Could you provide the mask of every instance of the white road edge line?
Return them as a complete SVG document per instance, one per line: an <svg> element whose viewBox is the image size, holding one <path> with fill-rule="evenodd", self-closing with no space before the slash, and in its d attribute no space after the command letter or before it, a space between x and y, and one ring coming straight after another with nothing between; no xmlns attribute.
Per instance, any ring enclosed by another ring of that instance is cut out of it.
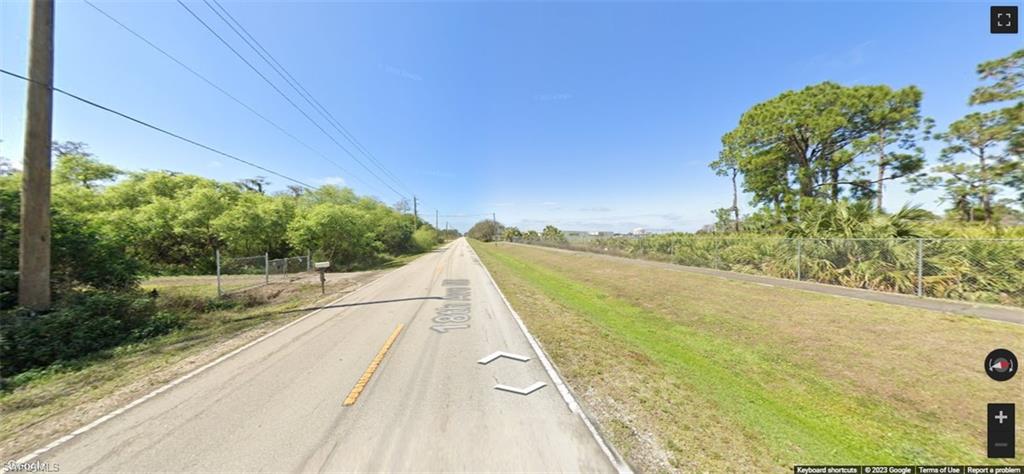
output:
<svg viewBox="0 0 1024 474"><path fill-rule="evenodd" d="M610 443L606 441L589 416L581 407L551 361L527 328L522 320L500 288L485 265L480 261L480 266L512 315L533 350L540 360L545 370L554 383L558 391L571 411L579 416L614 468L621 474L632 474L633 470L621 457ZM479 256L471 246L470 250L479 262ZM466 245L470 245L467 240Z"/></svg>
<svg viewBox="0 0 1024 474"><path fill-rule="evenodd" d="M374 285L392 272L386 272L370 282L355 290L340 297L313 311L222 356L158 388L120 408L114 410L108 413L39 449L15 461L15 464L24 464L80 435L93 429L107 421L192 378L221 363L249 348L324 310L327 306L331 306ZM10 472L5 465L0 472Z"/></svg>

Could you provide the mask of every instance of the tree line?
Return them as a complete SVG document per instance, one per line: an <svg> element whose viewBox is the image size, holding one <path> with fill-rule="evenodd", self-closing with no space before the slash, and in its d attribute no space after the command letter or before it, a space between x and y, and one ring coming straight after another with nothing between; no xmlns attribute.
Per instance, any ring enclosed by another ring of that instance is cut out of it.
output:
<svg viewBox="0 0 1024 474"><path fill-rule="evenodd" d="M175 306L175 298L164 299L141 289L139 280L149 275L213 274L216 250L226 257L268 255L273 258L311 254L316 261L330 260L333 271L360 268L383 263L396 256L425 251L440 242L440 233L426 222L372 198L358 196L350 189L326 185L312 190L294 186L272 194L267 179L259 176L228 183L171 171L126 172L96 159L81 142L54 143L55 167L53 171L51 218L51 276L54 304L49 312L37 313L17 306L19 227L21 173L0 159L0 361L0 391L14 385L5 377L68 363L72 367L118 345L143 341L190 325L197 307L224 308L246 303L226 297L211 304Z"/></svg>
<svg viewBox="0 0 1024 474"><path fill-rule="evenodd" d="M514 226L507 227L495 220L480 220L466 233L467 237L482 241L489 242L501 240L511 242L529 241L534 242L544 242L556 244L567 243L567 239L563 232L553 225L548 225L540 232L529 230L525 232Z"/></svg>
<svg viewBox="0 0 1024 474"><path fill-rule="evenodd" d="M976 70L982 82L967 100L976 109L938 132L934 121L921 115L922 91L914 86L895 89L887 85L844 86L830 81L787 92L749 108L741 117L736 128L723 135L720 156L709 165L718 175L730 178L732 189L732 206L715 210L718 231L754 230L773 230L800 220L800 215L820 207L833 208L840 202L870 208L881 214L886 184L899 180L908 183L912 192L928 189L940 189L949 208L946 218L964 223L1018 223L1024 220L1024 70L1024 48L1006 57L981 63ZM756 212L741 218L739 204L739 192L749 193ZM922 143L935 140L942 145L938 158L929 165Z"/></svg>
<svg viewBox="0 0 1024 474"><path fill-rule="evenodd" d="M312 254L316 260L330 260L334 270L364 267L400 255L424 251L439 242L440 234L431 225L372 198L356 195L351 189L327 185L312 190L296 187L275 193L268 193L269 182L261 176L228 183L168 170L127 172L97 160L81 142L54 143L55 164L52 189L54 281L65 286L130 287L143 275L190 274L212 274L216 249L224 256L248 256L269 254L271 258ZM4 270L3 301L9 301L17 287L13 272L18 268L18 219L5 218L0 225L0 270ZM5 216L18 216L21 174L7 167L0 177L0 212Z"/></svg>

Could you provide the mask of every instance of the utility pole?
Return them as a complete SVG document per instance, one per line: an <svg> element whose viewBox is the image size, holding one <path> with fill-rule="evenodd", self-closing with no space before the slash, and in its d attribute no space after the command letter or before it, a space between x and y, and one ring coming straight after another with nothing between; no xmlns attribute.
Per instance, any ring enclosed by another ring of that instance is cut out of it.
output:
<svg viewBox="0 0 1024 474"><path fill-rule="evenodd" d="M417 199L415 195L413 197L414 217L415 227L419 228L418 227L418 216Z"/></svg>
<svg viewBox="0 0 1024 474"><path fill-rule="evenodd" d="M18 301L20 305L36 311L45 311L50 308L51 300L50 288L51 248L50 207L51 180L52 100L54 49L54 0L33 0L31 4L31 26L28 59L29 63L25 126L19 250L19 280Z"/></svg>
<svg viewBox="0 0 1024 474"><path fill-rule="evenodd" d="M438 229L439 219L439 212L436 208L435 210L435 229Z"/></svg>
<svg viewBox="0 0 1024 474"><path fill-rule="evenodd" d="M492 213L492 221L494 232L493 241L497 241L499 236L498 235L498 230L496 218L496 213Z"/></svg>

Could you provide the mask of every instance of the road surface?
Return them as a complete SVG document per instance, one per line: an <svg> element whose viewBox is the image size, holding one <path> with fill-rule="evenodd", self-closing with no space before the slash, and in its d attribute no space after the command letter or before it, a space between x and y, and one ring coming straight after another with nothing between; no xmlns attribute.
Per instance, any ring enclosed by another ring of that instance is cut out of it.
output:
<svg viewBox="0 0 1024 474"><path fill-rule="evenodd" d="M62 472L275 471L565 471L608 472L616 469L583 418L572 412L467 242L462 238L447 247L428 254L177 385L39 454L32 460L58 466ZM498 350L529 357L527 363L503 357L484 365L477 361ZM494 389L497 384L523 389L538 381L547 385L527 395ZM361 392L356 387L372 368L379 361Z"/></svg>

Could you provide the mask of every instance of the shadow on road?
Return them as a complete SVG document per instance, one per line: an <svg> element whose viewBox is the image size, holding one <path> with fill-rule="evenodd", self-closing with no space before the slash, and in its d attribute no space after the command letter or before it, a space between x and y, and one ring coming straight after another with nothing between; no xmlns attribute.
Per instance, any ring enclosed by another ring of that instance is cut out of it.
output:
<svg viewBox="0 0 1024 474"><path fill-rule="evenodd" d="M308 307L278 312L274 314L285 314L297 312L315 311L316 310L347 307L368 305L392 303L401 302L421 300L442 300L445 298L438 296L426 296L424 297L415 297L403 298L384 300L350 303L331 305L327 305L316 307Z"/></svg>

